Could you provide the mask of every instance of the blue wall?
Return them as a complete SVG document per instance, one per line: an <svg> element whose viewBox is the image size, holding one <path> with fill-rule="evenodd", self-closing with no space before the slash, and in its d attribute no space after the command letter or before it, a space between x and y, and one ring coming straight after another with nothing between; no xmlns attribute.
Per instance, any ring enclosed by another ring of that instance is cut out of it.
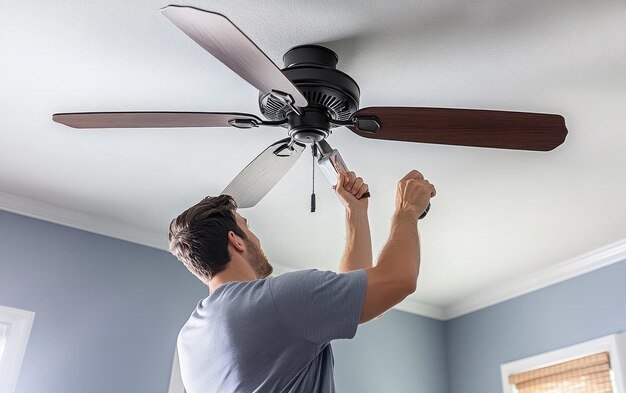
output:
<svg viewBox="0 0 626 393"><path fill-rule="evenodd" d="M500 364L626 330L626 261L604 268L452 320L446 323L448 371L452 393L501 393Z"/></svg>
<svg viewBox="0 0 626 393"><path fill-rule="evenodd" d="M370 393L392 392L397 393L449 393L446 366L445 339L444 322L397 311L391 310L383 318L361 325L355 340L340 340L333 343L336 362L335 373L337 392Z"/></svg>
<svg viewBox="0 0 626 393"><path fill-rule="evenodd" d="M196 299L206 296L206 289L174 259L164 252L130 243L0 211L0 304L35 311L35 319L15 393L132 392L167 392L177 331L195 306Z"/></svg>
<svg viewBox="0 0 626 393"><path fill-rule="evenodd" d="M176 335L199 299L206 296L206 288L168 253L142 246L0 211L0 304L35 311L36 315L17 386L16 393L105 393L118 392L155 393L167 391ZM338 391L346 393L369 392L413 392L446 393L444 328L442 322L395 311L391 312L380 320L361 326L355 340L338 342L334 345Z"/></svg>

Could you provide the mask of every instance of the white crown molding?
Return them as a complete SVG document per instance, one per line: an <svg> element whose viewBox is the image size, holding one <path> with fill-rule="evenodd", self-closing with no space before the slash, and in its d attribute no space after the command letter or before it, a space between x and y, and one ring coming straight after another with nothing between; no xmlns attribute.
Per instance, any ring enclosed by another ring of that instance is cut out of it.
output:
<svg viewBox="0 0 626 393"><path fill-rule="evenodd" d="M167 250L167 239L163 234L133 227L123 223L76 210L26 198L12 194L0 192L0 209L14 213L54 223L94 233L127 241L155 248Z"/></svg>
<svg viewBox="0 0 626 393"><path fill-rule="evenodd" d="M616 242L541 270L501 284L496 287L471 295L459 302L445 307L443 314L446 320L452 319L502 302L558 283L576 277L621 261L626 260L626 238Z"/></svg>
<svg viewBox="0 0 626 393"><path fill-rule="evenodd" d="M435 306L417 301L413 297L409 297L395 307L399 310L440 320L449 320L566 280L626 259L626 239L617 242L528 275L467 297L461 301L444 307ZM0 209L22 215L98 234L131 242L162 250L168 251L167 240L164 234L133 227L123 223L83 212L18 196L0 191ZM276 274L281 274L296 269L274 264Z"/></svg>
<svg viewBox="0 0 626 393"><path fill-rule="evenodd" d="M410 296L404 300L400 303L394 307L394 309L430 318L440 320L445 320L444 308L437 306L421 302Z"/></svg>

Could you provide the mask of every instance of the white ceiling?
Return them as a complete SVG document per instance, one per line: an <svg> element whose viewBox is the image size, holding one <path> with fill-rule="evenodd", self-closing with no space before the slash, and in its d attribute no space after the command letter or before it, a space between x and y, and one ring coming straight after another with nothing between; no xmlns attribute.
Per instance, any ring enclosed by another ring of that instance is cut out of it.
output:
<svg viewBox="0 0 626 393"><path fill-rule="evenodd" d="M282 54L292 46L310 43L325 44L339 53L339 68L353 77L361 87L361 106L398 105L495 109L564 114L570 132L564 145L549 153L496 150L369 140L338 128L329 141L371 186L370 216L375 253L379 252L387 236L397 180L413 167L421 170L439 189L428 218L421 224L423 247L422 273L413 303L434 307L449 307L475 294L537 272L626 237L626 121L626 4L622 1L342 1L221 1L183 3L226 14L280 66ZM258 112L256 91L193 42L158 12L165 1L45 1L0 2L0 189L5 206L18 199L26 215L30 206L55 206L35 215L55 221L62 213L75 218L65 223L98 232L96 222L108 222L109 234L138 241L127 233L142 234L146 244L164 245L168 222L177 214L206 195L216 195L263 148L286 135L283 129L234 130L230 129L119 130L79 131L51 122L52 112L137 110ZM244 211L273 263L285 269L313 267L335 269L344 245L344 214L329 185L318 171L318 212L309 213L311 161L308 153L257 207Z"/></svg>

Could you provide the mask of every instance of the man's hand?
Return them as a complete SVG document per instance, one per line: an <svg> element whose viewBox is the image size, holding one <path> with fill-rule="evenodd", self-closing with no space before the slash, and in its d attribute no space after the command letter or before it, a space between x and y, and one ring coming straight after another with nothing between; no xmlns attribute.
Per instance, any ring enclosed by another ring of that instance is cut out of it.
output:
<svg viewBox="0 0 626 393"><path fill-rule="evenodd" d="M361 177L357 177L355 173L351 171L346 173L340 170L337 183L334 187L338 197L347 210L367 210L369 197L360 199L369 189L368 185L363 180Z"/></svg>
<svg viewBox="0 0 626 393"><path fill-rule="evenodd" d="M431 198L437 194L434 186L429 181L424 179L423 175L418 170L412 170L400 180L397 187L396 202L396 213L408 213L415 214L419 217L425 210Z"/></svg>

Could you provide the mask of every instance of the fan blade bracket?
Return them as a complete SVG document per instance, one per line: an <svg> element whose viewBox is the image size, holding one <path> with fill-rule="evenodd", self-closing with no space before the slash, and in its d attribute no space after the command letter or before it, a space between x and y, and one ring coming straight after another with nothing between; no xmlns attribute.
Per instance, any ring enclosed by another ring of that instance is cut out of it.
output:
<svg viewBox="0 0 626 393"><path fill-rule="evenodd" d="M291 148L290 148L289 144L285 144L281 145L273 151L273 154L278 157L288 157L292 154L290 153L294 150ZM287 148L288 152L287 151L285 155L284 152Z"/></svg>
<svg viewBox="0 0 626 393"><path fill-rule="evenodd" d="M277 90L272 90L270 94L272 96L290 108L294 112L299 115L303 115L303 111L295 105L295 101L294 97L290 94Z"/></svg>
<svg viewBox="0 0 626 393"><path fill-rule="evenodd" d="M304 150L305 146L306 145L299 143L295 142L292 138L292 140L288 142L278 146L279 147L274 150L273 154L277 156L278 157L289 157L294 151L295 150L294 145L296 145ZM289 150L286 153L285 150Z"/></svg>
<svg viewBox="0 0 626 393"><path fill-rule="evenodd" d="M364 116L359 116L353 117L348 120L340 120L330 119L329 122L337 126L344 126L350 128L354 131L364 132L374 134L378 133L381 129L381 123L378 117L371 115Z"/></svg>
<svg viewBox="0 0 626 393"><path fill-rule="evenodd" d="M361 116L353 119L353 125L358 131L376 134L380 131L381 127L380 120L375 116Z"/></svg>
<svg viewBox="0 0 626 393"><path fill-rule="evenodd" d="M241 129L247 129L254 128L259 126L259 122L258 122L254 119L235 118L228 121L228 124L233 127L235 127Z"/></svg>

